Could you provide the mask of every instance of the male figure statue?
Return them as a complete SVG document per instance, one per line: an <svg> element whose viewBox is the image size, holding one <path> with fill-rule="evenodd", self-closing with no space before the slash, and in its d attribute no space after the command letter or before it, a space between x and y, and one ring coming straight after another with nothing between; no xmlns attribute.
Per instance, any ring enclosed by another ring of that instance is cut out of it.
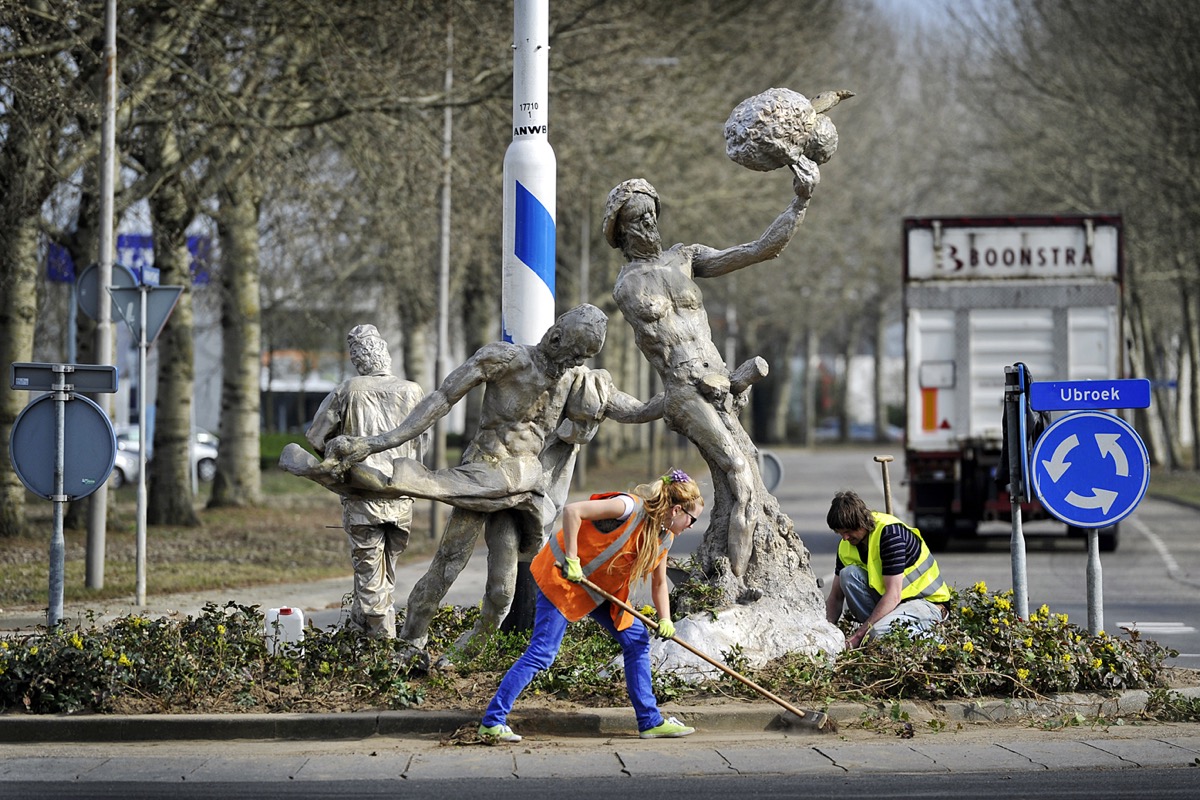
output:
<svg viewBox="0 0 1200 800"><path fill-rule="evenodd" d="M488 547L488 577L480 619L470 637L490 635L510 608L515 588L518 556L535 552L542 546L545 505L554 480L541 460L543 450L560 425L581 374L575 368L600 351L606 335L607 319L601 310L585 303L561 315L536 346L497 342L486 345L448 375L442 385L424 399L402 423L386 433L365 437L342 437L329 443L325 462L319 466L302 460L307 453L285 450L280 463L287 470L327 484L347 469L350 486L385 494L397 494L436 499L453 506L441 543L429 569L411 591L400 638L422 649L428 640L428 626L444 595L467 562L482 531ZM413 459L395 459L390 474L359 463L368 456L406 442L428 429L476 386L485 386L479 429L456 467L432 471ZM628 422L647 421L662 412L614 389L597 412Z"/></svg>
<svg viewBox="0 0 1200 800"><path fill-rule="evenodd" d="M628 262L620 271L613 292L614 300L633 329L638 347L662 378L665 398L664 419L668 427L694 442L712 469L716 502L714 518L719 517L725 494L729 497L727 554L733 574L741 577L749 562L759 512L755 494L762 486L751 442L735 416L746 403L748 387L766 374L766 362L760 358L748 360L731 375L712 339L700 289L694 279L720 276L778 256L796 233L820 175L815 163L801 156L792 182L796 197L756 241L720 250L701 244L677 244L664 252L657 224L660 206L657 190L642 178L624 181L609 193L603 227L608 243L622 252Z"/></svg>
<svg viewBox="0 0 1200 800"><path fill-rule="evenodd" d="M425 395L417 383L394 376L388 346L374 325L366 324L353 327L346 336L350 358L359 375L343 381L324 399L305 435L315 452L324 455L329 440L342 435L365 436L388 431L402 421ZM349 541L354 572L354 590L348 627L375 638L395 638L394 590L397 561L409 543L413 501L410 497L376 498L342 495L343 525ZM369 456L366 462L377 468L388 468L395 457L421 458L429 437L423 437Z"/></svg>

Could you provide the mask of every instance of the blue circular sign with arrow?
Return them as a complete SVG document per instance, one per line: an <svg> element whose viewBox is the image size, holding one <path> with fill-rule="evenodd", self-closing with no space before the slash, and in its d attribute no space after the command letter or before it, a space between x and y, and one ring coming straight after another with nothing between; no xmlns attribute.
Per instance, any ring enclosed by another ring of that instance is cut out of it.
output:
<svg viewBox="0 0 1200 800"><path fill-rule="evenodd" d="M1081 528L1104 528L1129 515L1145 495L1150 475L1148 454L1143 441L1130 425L1115 415L1099 411L1079 411L1065 416L1055 422L1039 437L1032 454L1031 472L1034 491L1046 509L1062 522Z"/></svg>

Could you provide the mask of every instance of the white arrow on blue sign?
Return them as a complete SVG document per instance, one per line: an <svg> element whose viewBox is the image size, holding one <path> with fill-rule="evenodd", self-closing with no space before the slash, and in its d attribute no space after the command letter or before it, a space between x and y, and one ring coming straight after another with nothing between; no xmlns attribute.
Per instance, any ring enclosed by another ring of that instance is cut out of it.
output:
<svg viewBox="0 0 1200 800"><path fill-rule="evenodd" d="M1139 435L1128 423L1114 415L1098 411L1079 411L1065 416L1054 423L1039 437L1032 454L1032 479L1034 491L1046 509L1062 522L1081 528L1104 528L1131 514L1146 493L1150 474L1148 453Z"/></svg>

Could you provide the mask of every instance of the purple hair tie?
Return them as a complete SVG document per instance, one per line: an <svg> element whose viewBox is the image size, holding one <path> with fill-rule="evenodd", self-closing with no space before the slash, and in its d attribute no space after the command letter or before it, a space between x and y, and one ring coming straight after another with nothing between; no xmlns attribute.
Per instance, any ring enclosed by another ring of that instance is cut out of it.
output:
<svg viewBox="0 0 1200 800"><path fill-rule="evenodd" d="M690 476L682 470L678 469L675 469L664 475L661 479L664 484L668 484L680 482L690 482L691 480Z"/></svg>

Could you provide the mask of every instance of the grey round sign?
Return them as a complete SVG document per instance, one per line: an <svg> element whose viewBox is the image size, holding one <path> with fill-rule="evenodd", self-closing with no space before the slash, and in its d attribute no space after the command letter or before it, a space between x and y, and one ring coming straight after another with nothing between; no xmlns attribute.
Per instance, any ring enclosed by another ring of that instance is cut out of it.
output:
<svg viewBox="0 0 1200 800"><path fill-rule="evenodd" d="M768 492L773 492L782 481L784 474L783 466L781 460L773 453L766 451L760 451L760 471L764 486Z"/></svg>
<svg viewBox="0 0 1200 800"><path fill-rule="evenodd" d="M76 291L79 308L92 319L96 319L98 315L100 297L108 295L107 289L99 285L99 266L94 264L84 269L77 279ZM129 288L137 286L137 281L132 271L127 267L115 262L112 266L112 286L118 288ZM112 318L117 318L118 314L114 305L112 313Z"/></svg>
<svg viewBox="0 0 1200 800"><path fill-rule="evenodd" d="M115 463L116 441L111 422L101 408L89 398L76 394L64 404L64 461L63 492L68 500L83 498L95 492L107 479ZM54 499L55 491L56 431L56 412L53 392L33 400L18 416L12 427L10 446L10 456L17 475L30 491L46 499Z"/></svg>

